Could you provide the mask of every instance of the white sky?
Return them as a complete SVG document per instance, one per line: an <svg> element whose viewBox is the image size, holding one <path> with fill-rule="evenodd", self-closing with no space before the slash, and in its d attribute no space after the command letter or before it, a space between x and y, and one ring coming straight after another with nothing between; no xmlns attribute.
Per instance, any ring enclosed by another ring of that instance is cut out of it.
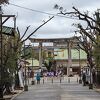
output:
<svg viewBox="0 0 100 100"><path fill-rule="evenodd" d="M12 3L21 6L29 8L35 10L37 10L49 13L56 14L60 11L53 9L54 5L57 4L64 7L67 11L72 11L72 6L74 6L78 8L80 10L85 11L87 10L93 13L98 7L99 9L100 4L100 0L9 0L11 4ZM66 38L73 36L75 28L72 25L72 23L78 22L78 21L74 19L70 19L61 17L56 17L53 19L39 30L34 34L36 38ZM4 14L15 14L17 17L17 26L19 27L21 34L23 34L25 30L28 25L31 25L30 29L27 33L27 35L33 31L35 29L42 23L43 23L43 20L47 20L48 19L50 15L48 15L32 11L27 10L10 5L5 5L7 6L3 6L3 10ZM7 25L11 25L10 21L8 21ZM32 37L34 37L33 35Z"/></svg>

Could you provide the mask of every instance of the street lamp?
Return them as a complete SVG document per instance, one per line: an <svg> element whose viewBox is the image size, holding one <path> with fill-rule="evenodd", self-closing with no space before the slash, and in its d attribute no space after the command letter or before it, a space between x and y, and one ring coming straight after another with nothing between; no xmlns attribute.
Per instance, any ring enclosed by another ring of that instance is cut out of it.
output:
<svg viewBox="0 0 100 100"><path fill-rule="evenodd" d="M33 58L34 60L33 55L33 48L31 46L32 52L32 73L33 71L32 75L32 79L31 84L34 85L35 84L34 77L33 65Z"/></svg>
<svg viewBox="0 0 100 100"><path fill-rule="evenodd" d="M35 84L34 81L34 76L33 65L33 55L32 58L32 79L31 84L34 85Z"/></svg>

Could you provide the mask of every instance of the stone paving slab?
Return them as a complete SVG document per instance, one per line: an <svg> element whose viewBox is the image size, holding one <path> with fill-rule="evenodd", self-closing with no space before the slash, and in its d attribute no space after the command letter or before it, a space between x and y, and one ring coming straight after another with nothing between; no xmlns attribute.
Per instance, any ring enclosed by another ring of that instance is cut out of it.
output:
<svg viewBox="0 0 100 100"><path fill-rule="evenodd" d="M22 93L23 91L21 90L17 90L16 92L18 93L14 95L7 95L5 96L6 100L31 100L35 99L33 100L80 100L78 99L85 100L99 100L100 96L98 96L98 93L100 93L100 89L93 88L95 89L93 90L89 90L87 86L85 87L84 87L81 85L77 83L77 79L80 79L77 76L75 77L70 77L70 84L69 82L68 84L68 79L69 77L63 77L61 83L60 82L60 78L55 77L53 83L52 82L52 78L44 78L45 79L45 83L43 84L43 77L41 80L41 84L39 85L30 85L29 83L29 91L27 92ZM96 92L93 91L95 90ZM91 95L91 99L90 97ZM20 94L22 95L19 95Z"/></svg>
<svg viewBox="0 0 100 100"><path fill-rule="evenodd" d="M29 91L25 92L24 92L20 95L15 98L14 100L100 100L100 95L99 93L94 91L95 90L89 90L89 89L86 85L84 88L81 84L77 83L77 77L73 77L72 76L71 81L72 82L68 83L68 77L66 77L65 79L64 77L64 81L63 79L61 84L59 81L59 79L55 79L53 84L52 82L51 84L51 79L49 78L44 84L42 83L38 85L37 84L35 85L30 85L29 87Z"/></svg>

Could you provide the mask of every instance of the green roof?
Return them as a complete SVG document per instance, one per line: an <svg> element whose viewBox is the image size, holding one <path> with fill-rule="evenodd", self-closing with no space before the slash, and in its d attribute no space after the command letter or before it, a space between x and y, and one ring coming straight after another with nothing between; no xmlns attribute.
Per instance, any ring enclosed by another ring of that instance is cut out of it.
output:
<svg viewBox="0 0 100 100"><path fill-rule="evenodd" d="M5 26L3 26L2 29L2 33L6 35L14 36L14 28ZM0 28L0 30L1 30L1 29Z"/></svg>

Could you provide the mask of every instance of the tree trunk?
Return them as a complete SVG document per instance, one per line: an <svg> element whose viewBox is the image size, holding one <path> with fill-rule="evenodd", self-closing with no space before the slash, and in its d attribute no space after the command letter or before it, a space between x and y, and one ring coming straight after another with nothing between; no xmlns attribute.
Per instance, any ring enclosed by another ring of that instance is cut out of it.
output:
<svg viewBox="0 0 100 100"><path fill-rule="evenodd" d="M100 86L100 68L98 66L97 70L96 79L97 86Z"/></svg>
<svg viewBox="0 0 100 100"><path fill-rule="evenodd" d="M15 76L15 89L19 88L20 87L19 80L18 72Z"/></svg>
<svg viewBox="0 0 100 100"><path fill-rule="evenodd" d="M4 85L0 84L0 99L3 98L3 86Z"/></svg>

